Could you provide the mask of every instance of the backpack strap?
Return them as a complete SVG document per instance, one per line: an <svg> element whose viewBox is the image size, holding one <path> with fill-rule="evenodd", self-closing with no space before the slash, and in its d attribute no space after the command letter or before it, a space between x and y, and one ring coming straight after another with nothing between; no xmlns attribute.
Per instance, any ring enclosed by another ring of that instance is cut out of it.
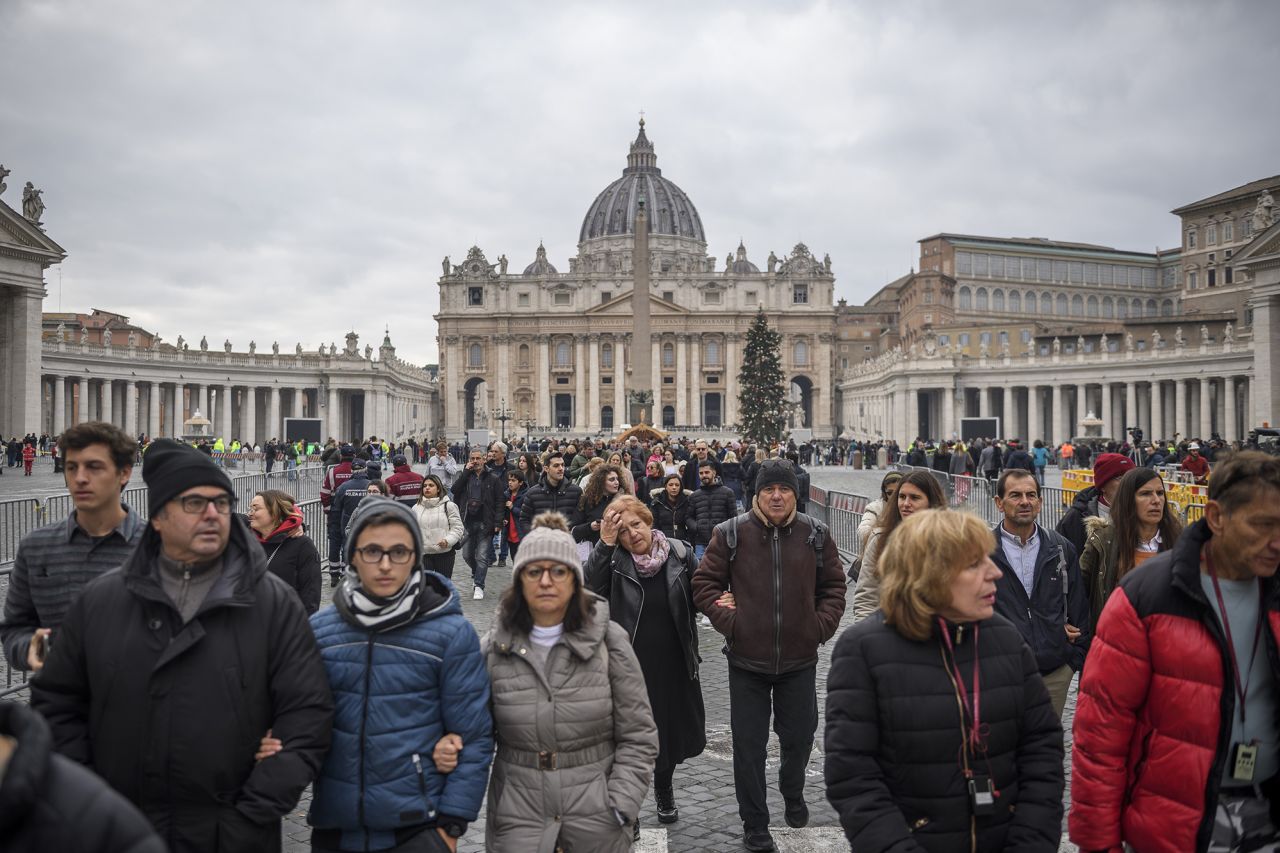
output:
<svg viewBox="0 0 1280 853"><path fill-rule="evenodd" d="M681 539L671 538L668 541L672 550L680 561L683 562L686 560L687 550L685 544Z"/></svg>
<svg viewBox="0 0 1280 853"><path fill-rule="evenodd" d="M746 523L750 518L750 512L744 512L717 525L715 529L720 530L724 535L729 551L729 560L731 564L736 557L737 545L737 528L740 523Z"/></svg>
<svg viewBox="0 0 1280 853"><path fill-rule="evenodd" d="M797 513L809 523L811 531L805 542L815 551L817 570L820 574L823 566L823 554L827 530L825 524L812 516L804 513Z"/></svg>

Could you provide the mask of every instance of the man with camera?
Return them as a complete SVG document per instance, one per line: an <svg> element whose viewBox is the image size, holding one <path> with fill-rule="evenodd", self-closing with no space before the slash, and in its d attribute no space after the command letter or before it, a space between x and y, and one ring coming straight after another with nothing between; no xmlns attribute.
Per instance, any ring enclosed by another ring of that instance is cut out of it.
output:
<svg viewBox="0 0 1280 853"><path fill-rule="evenodd" d="M5 657L13 669L40 671L56 630L73 602L92 579L124 562L143 532L145 523L120 497L130 479L137 446L134 440L114 425L90 421L66 429L59 440L64 459L63 474L74 508L67 518L30 532L20 543L5 600L0 632Z"/></svg>

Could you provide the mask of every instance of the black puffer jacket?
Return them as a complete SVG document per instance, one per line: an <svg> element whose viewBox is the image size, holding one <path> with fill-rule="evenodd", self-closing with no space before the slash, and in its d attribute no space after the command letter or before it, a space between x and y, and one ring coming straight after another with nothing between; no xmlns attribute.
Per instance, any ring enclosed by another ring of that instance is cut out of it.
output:
<svg viewBox="0 0 1280 853"><path fill-rule="evenodd" d="M333 707L326 672L302 606L293 590L267 570L265 555L242 518L233 514L223 571L194 617L184 624L158 577L159 534L149 527L128 562L90 583L69 611L41 675L33 681L31 705L48 720L58 752L89 767L140 808L173 851L280 850L280 818L292 809L317 772L330 744ZM285 750L257 764L253 754L269 728Z"/></svg>
<svg viewBox="0 0 1280 853"><path fill-rule="evenodd" d="M19 702L0 702L0 734L15 738L18 743L0 782L0 851L45 851L51 853L165 853L166 847L140 812L132 804L85 768L52 751L52 737L42 717Z"/></svg>
<svg viewBox="0 0 1280 853"><path fill-rule="evenodd" d="M971 813L966 784L958 759L963 736L956 695L942 659L940 628L922 643L908 639L886 624L880 611L843 633L832 655L826 708L825 771L828 798L839 815L851 848L862 853L970 850ZM1060 844L1064 786L1062 729L1031 653L1014 627L1000 616L977 624L980 671L980 719L987 730L987 759L978 763L977 772L990 773L998 795L994 816L976 818L977 850L1057 853ZM959 673L971 690L975 647L973 626L950 626Z"/></svg>
<svg viewBox="0 0 1280 853"><path fill-rule="evenodd" d="M578 505L582 495L582 488L565 476L557 486L550 486L545 472L537 484L530 487L524 499L518 522L518 527L522 537L528 534L533 519L544 512L554 511L565 515L571 528L581 520Z"/></svg>
<svg viewBox="0 0 1280 853"><path fill-rule="evenodd" d="M654 517L653 528L661 531L665 536L689 541L690 537L686 522L689 509L689 500L691 493L686 490L681 491L674 505L671 502L664 489L656 489L651 492L649 505Z"/></svg>
<svg viewBox="0 0 1280 853"><path fill-rule="evenodd" d="M1083 555L1087 537L1085 518L1098 516L1098 490L1092 485L1077 493L1071 506L1054 529L1071 543L1077 556Z"/></svg>
<svg viewBox="0 0 1280 853"><path fill-rule="evenodd" d="M314 544L308 536L292 536L293 530L276 533L261 544L268 560L267 569L287 583L298 595L308 615L315 613L319 608L321 596L321 576L320 557Z"/></svg>
<svg viewBox="0 0 1280 853"><path fill-rule="evenodd" d="M736 499L732 491L723 485L717 480L714 484L700 488L691 494L689 500L689 510L686 522L691 540L695 545L705 545L709 544L716 525L737 515Z"/></svg>

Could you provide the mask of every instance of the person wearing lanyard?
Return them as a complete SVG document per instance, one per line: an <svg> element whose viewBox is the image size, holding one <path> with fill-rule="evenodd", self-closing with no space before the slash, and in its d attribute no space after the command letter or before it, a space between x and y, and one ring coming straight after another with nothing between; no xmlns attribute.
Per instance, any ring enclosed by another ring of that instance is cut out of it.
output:
<svg viewBox="0 0 1280 853"><path fill-rule="evenodd" d="M988 556L995 546L993 534L976 514L932 508L911 514L888 541L879 564L883 574L879 609L843 634L832 655L828 678L824 772L828 798L837 812L852 850L862 853L889 851L941 853L1004 851L1056 853L1060 846L1064 788L1062 729L1033 654L1013 624L994 613L1000 570Z"/></svg>
<svg viewBox="0 0 1280 853"><path fill-rule="evenodd" d="M1082 851L1121 849L1214 853L1280 849L1280 832L1270 813L1280 802L1280 682L1280 458L1256 452L1239 452L1214 469L1203 519L1190 526L1170 551L1163 552L1126 577L1104 607L1081 683L1074 727L1070 837Z"/></svg>

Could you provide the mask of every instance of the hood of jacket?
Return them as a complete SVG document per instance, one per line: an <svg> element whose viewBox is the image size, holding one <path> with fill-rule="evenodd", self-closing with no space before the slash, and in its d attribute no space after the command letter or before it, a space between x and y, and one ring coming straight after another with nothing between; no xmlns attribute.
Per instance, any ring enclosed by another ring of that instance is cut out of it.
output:
<svg viewBox="0 0 1280 853"><path fill-rule="evenodd" d="M1089 486L1077 493L1072 503L1072 508L1075 509L1083 515L1096 515L1096 511L1092 505L1097 499L1099 495L1097 488L1093 486Z"/></svg>

